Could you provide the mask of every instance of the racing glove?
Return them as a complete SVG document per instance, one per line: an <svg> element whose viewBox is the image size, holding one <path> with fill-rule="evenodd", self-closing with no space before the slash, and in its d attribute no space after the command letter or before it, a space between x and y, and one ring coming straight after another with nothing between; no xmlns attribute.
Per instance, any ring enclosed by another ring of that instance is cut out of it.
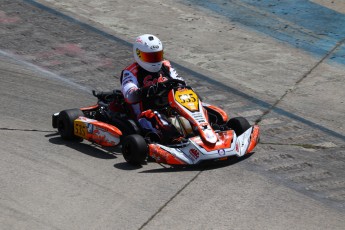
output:
<svg viewBox="0 0 345 230"><path fill-rule="evenodd" d="M160 84L156 84L146 87L144 87L140 88L141 94L142 97L146 97L146 98L155 96L159 91L159 87L158 85Z"/></svg>

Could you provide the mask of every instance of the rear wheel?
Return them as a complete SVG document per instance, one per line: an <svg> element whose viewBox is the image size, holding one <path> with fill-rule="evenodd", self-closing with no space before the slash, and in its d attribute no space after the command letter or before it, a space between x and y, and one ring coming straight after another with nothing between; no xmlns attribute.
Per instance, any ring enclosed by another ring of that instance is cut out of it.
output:
<svg viewBox="0 0 345 230"><path fill-rule="evenodd" d="M80 116L84 116L83 112L79 109L68 109L70 110L65 110L60 112L58 118L57 125L58 131L63 139L68 140L77 140L79 141L83 139L74 135L74 120L78 118Z"/></svg>
<svg viewBox="0 0 345 230"><path fill-rule="evenodd" d="M116 118L115 117L111 120L110 124L111 124L119 129L122 133L121 137L121 141L125 139L128 135L137 134L141 133L140 132L140 130L136 124L133 120Z"/></svg>
<svg viewBox="0 0 345 230"><path fill-rule="evenodd" d="M237 136L241 135L242 134L251 127L251 126L247 120L248 119L246 119L242 117L234 117L236 118L231 118L227 123L227 125L229 128L234 130Z"/></svg>
<svg viewBox="0 0 345 230"><path fill-rule="evenodd" d="M146 142L144 138L141 136L137 134L133 134L126 137L125 137L122 143L122 153L124 157L127 162L133 165L141 165L145 160L148 154L148 147Z"/></svg>

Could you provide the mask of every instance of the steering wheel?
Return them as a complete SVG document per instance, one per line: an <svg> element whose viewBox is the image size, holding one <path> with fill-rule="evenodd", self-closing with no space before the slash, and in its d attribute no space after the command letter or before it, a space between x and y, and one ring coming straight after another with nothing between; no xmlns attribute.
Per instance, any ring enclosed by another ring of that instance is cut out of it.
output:
<svg viewBox="0 0 345 230"><path fill-rule="evenodd" d="M168 92L172 89L183 87L186 87L186 83L184 81L177 79L169 79L169 80L162 82L157 83L157 91L156 96L160 97L167 93Z"/></svg>
<svg viewBox="0 0 345 230"><path fill-rule="evenodd" d="M172 89L178 88L181 87L186 87L186 83L184 81L177 79L169 79L163 82L159 82L154 85L150 86L147 90L147 97L161 97Z"/></svg>

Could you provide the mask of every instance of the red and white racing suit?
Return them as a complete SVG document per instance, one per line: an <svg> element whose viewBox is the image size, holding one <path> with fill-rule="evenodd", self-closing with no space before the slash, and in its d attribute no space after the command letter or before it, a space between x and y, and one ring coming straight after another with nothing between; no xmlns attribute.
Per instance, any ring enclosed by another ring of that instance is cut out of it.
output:
<svg viewBox="0 0 345 230"><path fill-rule="evenodd" d="M174 79L183 80L183 78L179 77L177 73L168 60L164 60L160 71L155 73L149 72L139 66L138 63L134 63L126 68L122 72L121 79L121 83L122 87L121 90L124 96L126 102L131 105L134 114L138 120L139 123L144 130L153 132L161 136L162 135L161 130L172 130L173 128L171 124L165 119L156 111L151 110L153 102L152 99L146 97L146 95L142 95L142 89L152 86L159 82L163 82L167 80L172 78Z"/></svg>

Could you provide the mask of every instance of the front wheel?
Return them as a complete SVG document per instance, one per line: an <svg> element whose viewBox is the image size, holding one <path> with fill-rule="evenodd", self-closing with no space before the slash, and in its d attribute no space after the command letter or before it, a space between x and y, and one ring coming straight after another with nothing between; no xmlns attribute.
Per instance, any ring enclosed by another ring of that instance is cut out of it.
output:
<svg viewBox="0 0 345 230"><path fill-rule="evenodd" d="M148 147L146 142L144 138L141 136L137 134L133 134L126 137L125 137L122 143L122 153L125 159L129 164L136 165L141 165L145 160L148 154Z"/></svg>
<svg viewBox="0 0 345 230"><path fill-rule="evenodd" d="M236 118L231 118L227 123L227 125L229 128L234 130L237 136L240 136L242 134L251 127L251 126L247 120L248 119L246 119L242 117L234 117Z"/></svg>
<svg viewBox="0 0 345 230"><path fill-rule="evenodd" d="M77 140L79 141L83 139L74 135L74 120L81 116L84 116L83 112L79 109L68 109L70 110L65 110L60 112L58 118L57 125L58 131L62 138L66 140Z"/></svg>

